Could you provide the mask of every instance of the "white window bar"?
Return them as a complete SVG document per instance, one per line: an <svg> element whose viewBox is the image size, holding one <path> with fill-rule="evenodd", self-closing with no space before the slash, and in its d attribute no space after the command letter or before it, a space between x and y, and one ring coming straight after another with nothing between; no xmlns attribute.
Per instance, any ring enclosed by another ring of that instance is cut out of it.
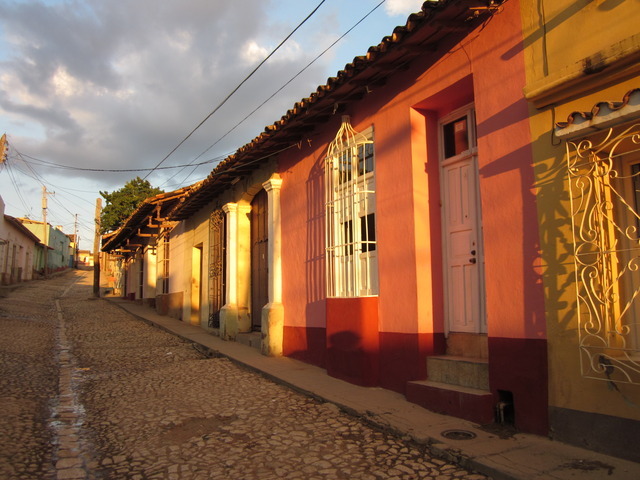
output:
<svg viewBox="0 0 640 480"><path fill-rule="evenodd" d="M348 115L342 118L342 124L334 140L329 146L325 163L326 223L327 297L344 297L373 296L378 294L376 240L375 229L375 200L374 149L371 137L355 131L351 126Z"/></svg>

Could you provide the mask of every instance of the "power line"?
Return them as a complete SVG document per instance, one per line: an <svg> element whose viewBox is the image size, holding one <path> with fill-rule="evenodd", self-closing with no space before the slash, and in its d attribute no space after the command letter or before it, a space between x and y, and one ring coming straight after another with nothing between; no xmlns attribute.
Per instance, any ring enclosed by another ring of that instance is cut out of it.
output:
<svg viewBox="0 0 640 480"><path fill-rule="evenodd" d="M196 169L202 163L192 163L201 157L253 115L279 93L303 73L357 27L380 7L387 0L382 0L337 39L333 42L313 59L304 67L253 110L224 134L197 156L190 164L183 166L183 169L193 164L194 168L178 185L184 184L189 177L194 173ZM167 179L161 186L166 186L168 182L177 176L181 172L177 172Z"/></svg>
<svg viewBox="0 0 640 480"><path fill-rule="evenodd" d="M302 69L297 73L257 107L234 126L215 142L204 151L200 156L209 150L230 133L243 123L267 103L291 83L312 65L361 23L383 4L387 0L382 0L355 24L330 45L318 55Z"/></svg>
<svg viewBox="0 0 640 480"><path fill-rule="evenodd" d="M190 133L179 142L143 179L147 179L152 172L157 169L183 144L212 116L251 78L264 63L266 63L299 28L315 13L326 0L322 0L300 24L283 39L277 47L273 50L226 96L196 127L192 129Z"/></svg>
<svg viewBox="0 0 640 480"><path fill-rule="evenodd" d="M192 162L196 160L202 156L227 136L242 124L291 83L312 65L323 56L339 42L374 12L383 4L384 4L386 0L382 0L365 15L337 39L326 48L290 79L253 110L237 123L223 135L195 158ZM195 170L195 167L183 180L180 184L184 183ZM163 185L176 176L181 172L177 172L164 183ZM196 167L201 164L195 164L191 163L188 167L192 164Z"/></svg>
<svg viewBox="0 0 640 480"><path fill-rule="evenodd" d="M6 165L7 165L6 171L7 170L10 180L13 186L18 198L25 210L25 213L30 212L32 209L28 205L21 193L16 181L15 175L13 171L13 167L7 161Z"/></svg>
<svg viewBox="0 0 640 480"><path fill-rule="evenodd" d="M127 172L139 172L159 170L189 167L193 165L198 166L214 163L223 159L231 153L203 161L197 164L190 164L170 166L151 168L123 169L101 169L95 168L75 167L67 165L58 164L21 153L16 150L19 155L48 166L51 168L55 168L67 170L114 173ZM23 162L28 163L24 158L22 158Z"/></svg>
<svg viewBox="0 0 640 480"><path fill-rule="evenodd" d="M30 178L34 180L46 188L53 186L44 180L31 166L28 162L24 161L21 153L14 149L18 158L20 158L27 167L31 173L30 174L16 167L17 171ZM75 215L63 204L55 197L51 199L68 213L73 216ZM73 196L86 202L86 200L81 197L71 193L65 192L63 188L59 193ZM18 195L21 198L20 192L17 190ZM28 210L32 210L31 209L27 207ZM61 222L54 222L59 224ZM52 220L53 223L53 217Z"/></svg>

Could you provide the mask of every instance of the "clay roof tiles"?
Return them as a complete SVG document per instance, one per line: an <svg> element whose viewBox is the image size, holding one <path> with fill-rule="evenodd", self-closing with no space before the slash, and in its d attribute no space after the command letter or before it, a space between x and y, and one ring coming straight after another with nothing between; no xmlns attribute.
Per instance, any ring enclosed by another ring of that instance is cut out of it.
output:
<svg viewBox="0 0 640 480"><path fill-rule="evenodd" d="M377 46L371 46L365 55L357 56L333 77L329 78L307 97L300 100L278 120L264 128L263 132L217 165L209 176L188 193L180 204L175 206L169 214L173 220L182 220L207 204L215 194L226 187L225 173L237 172L238 176L248 171L247 166L269 157L287 145L292 146L295 141L285 136L287 128L302 131L316 119L327 115L327 111L335 110L334 96L342 89L347 99L354 94L352 82L357 77L364 75L362 89L366 89L367 81L382 81L399 66L409 63L429 46L433 47L453 33L465 35L493 13L493 9L506 0L442 0L424 2L421 11L410 15L405 25L396 27L391 35L385 36ZM412 41L419 31L421 35L412 46L414 50L413 56L398 48ZM300 132L294 131L290 135L294 137ZM276 138L284 132L281 139ZM472 7L480 8L472 11Z"/></svg>
<svg viewBox="0 0 640 480"><path fill-rule="evenodd" d="M556 123L556 132L578 124L595 120L599 117L603 117L610 114L621 110L632 105L636 106L640 105L640 87L627 91L620 101L602 101L595 104L590 111L574 111L568 116L567 121Z"/></svg>

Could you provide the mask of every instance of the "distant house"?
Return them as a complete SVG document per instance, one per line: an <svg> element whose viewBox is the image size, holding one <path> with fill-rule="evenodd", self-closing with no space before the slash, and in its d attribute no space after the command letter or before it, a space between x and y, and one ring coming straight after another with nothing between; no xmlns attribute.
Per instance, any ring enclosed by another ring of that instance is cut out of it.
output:
<svg viewBox="0 0 640 480"><path fill-rule="evenodd" d="M38 238L26 228L15 218L4 213L5 209L5 204L0 196L0 284L5 285L31 280L33 277L33 267L39 253L41 254L43 247Z"/></svg>
<svg viewBox="0 0 640 480"><path fill-rule="evenodd" d="M182 318L183 314L183 301L182 286L177 279L182 277L181 247L173 239L173 229L178 223L167 221L167 212L174 207L192 187L186 187L175 191L161 194L148 198L125 220L120 228L103 236L101 250L107 254L103 258L101 268L106 273L109 288L116 294L155 307L160 313ZM173 280L169 282L169 258L174 263ZM171 253L173 247L179 253Z"/></svg>
<svg viewBox="0 0 640 480"><path fill-rule="evenodd" d="M47 223L46 227L42 221L33 220L26 218L17 218L20 222L40 240L40 242L49 247L45 255L47 264L47 271L51 272L65 269L69 267L70 257L70 238L59 229ZM44 269L44 258L41 264L37 265L38 272Z"/></svg>
<svg viewBox="0 0 640 480"><path fill-rule="evenodd" d="M79 266L93 266L94 264L94 260L93 253L88 250L78 250L78 262Z"/></svg>
<svg viewBox="0 0 640 480"><path fill-rule="evenodd" d="M79 251L78 244L79 240L78 235L74 234L68 234L69 242L69 267L74 268L78 267L79 255Z"/></svg>

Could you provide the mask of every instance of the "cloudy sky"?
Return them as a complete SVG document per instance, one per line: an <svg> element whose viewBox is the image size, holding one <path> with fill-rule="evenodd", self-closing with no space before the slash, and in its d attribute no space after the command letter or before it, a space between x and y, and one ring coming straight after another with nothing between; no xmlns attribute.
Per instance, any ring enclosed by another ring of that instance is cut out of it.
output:
<svg viewBox="0 0 640 480"><path fill-rule="evenodd" d="M93 247L93 214L99 191L113 191L137 175L144 178L148 171L111 171L152 168L176 147L321 1L315 0L0 0L0 134L6 132L10 146L8 162L0 166L0 192L9 215L41 219L42 185L55 194L49 197L48 221L64 227L65 233L73 233L74 215L78 214L82 249ZM325 0L314 14L204 125L162 164L168 167L207 162L204 166L153 171L148 180L167 191L196 182L207 176L214 163L254 138L267 125L280 118L295 102L308 95L357 55L365 54L369 45L375 45L397 25L404 24L409 13L419 11L423 0L387 0L355 29L234 130L230 130L379 4L380 0Z"/></svg>

